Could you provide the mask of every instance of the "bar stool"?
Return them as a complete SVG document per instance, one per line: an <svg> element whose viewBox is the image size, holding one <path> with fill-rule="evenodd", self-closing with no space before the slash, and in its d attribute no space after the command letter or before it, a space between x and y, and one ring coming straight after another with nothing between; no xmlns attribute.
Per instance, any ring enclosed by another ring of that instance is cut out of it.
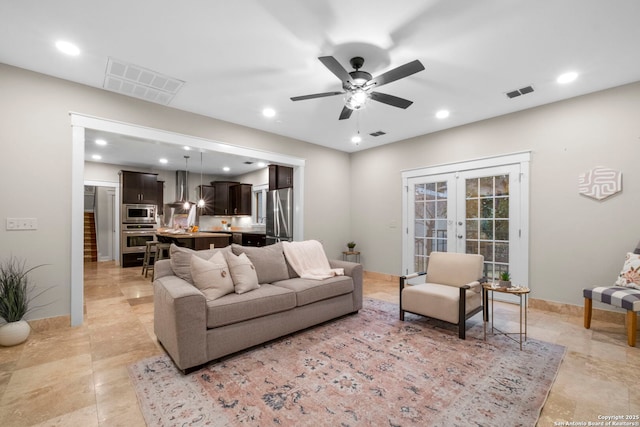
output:
<svg viewBox="0 0 640 427"><path fill-rule="evenodd" d="M156 241L147 241L146 244L146 248L143 260L142 274L146 278L149 271L154 269L154 264L157 252L157 248L158 242Z"/></svg>
<svg viewBox="0 0 640 427"><path fill-rule="evenodd" d="M171 244L169 243L158 243L156 246L156 261L161 260L166 258L170 258L170 248Z"/></svg>

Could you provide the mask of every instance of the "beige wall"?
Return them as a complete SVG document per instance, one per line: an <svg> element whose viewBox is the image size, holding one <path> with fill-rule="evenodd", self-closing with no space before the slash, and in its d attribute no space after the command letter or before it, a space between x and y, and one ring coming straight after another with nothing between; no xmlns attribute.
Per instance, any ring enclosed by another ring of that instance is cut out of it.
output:
<svg viewBox="0 0 640 427"><path fill-rule="evenodd" d="M640 238L640 227L637 220L640 209L640 169L637 162L640 157L640 82L605 91L420 137L354 154L351 159L352 235L361 251L365 270L397 275L401 272L402 233L401 170L429 166L532 149L530 179L530 284L534 298L582 305L582 287L612 284L620 270L626 252L632 250ZM577 175L600 164L623 172L623 192L603 201L595 201L577 194Z"/></svg>
<svg viewBox="0 0 640 427"><path fill-rule="evenodd" d="M0 219L4 223L7 217L37 217L39 226L37 231L6 231L4 226L0 227L0 260L12 255L26 258L28 265L47 264L31 276L40 287L53 286L53 290L41 300L50 304L28 317L32 319L70 314L71 192L71 130L69 112L73 112L196 136L221 142L279 153L306 159L305 171L304 234L306 238L322 238L329 257L338 257L349 234L349 155L344 153L296 140L177 110L0 64L0 142L2 149L0 160L0 174L1 190ZM324 176L330 170L330 177Z"/></svg>
<svg viewBox="0 0 640 427"><path fill-rule="evenodd" d="M356 240L366 270L398 275L401 269L401 170L509 153L531 149L530 262L530 284L535 298L581 305L581 288L595 284L610 284L620 270L625 252L634 247L640 237L640 231L635 221L640 207L640 180L638 175L640 83L633 84L369 150L350 155L292 139L153 104L0 64L0 143L3 149L0 158L0 221L10 217L38 217L37 231L7 231L0 226L0 260L12 255L26 258L29 265L48 264L32 274L39 286L55 286L41 302L51 303L29 317L40 318L69 314L70 308L71 129L69 111L305 158L304 238L323 240L329 257L338 257L347 241ZM623 171L623 193L599 202L577 195L577 175L599 164Z"/></svg>

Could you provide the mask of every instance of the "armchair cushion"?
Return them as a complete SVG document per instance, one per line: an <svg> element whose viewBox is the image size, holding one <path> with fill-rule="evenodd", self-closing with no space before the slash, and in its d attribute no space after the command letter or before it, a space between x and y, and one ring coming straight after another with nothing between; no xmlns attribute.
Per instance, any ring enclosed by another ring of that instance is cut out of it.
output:
<svg viewBox="0 0 640 427"><path fill-rule="evenodd" d="M466 254L462 254L450 252L432 252L429 259L427 274L427 282L459 287L466 285L477 280L482 277L482 269L484 259L482 255Z"/></svg>
<svg viewBox="0 0 640 427"><path fill-rule="evenodd" d="M405 287L403 291L403 305L402 309L411 312L424 315L451 323L457 324L459 320L458 309L459 305L460 291L458 287L433 283L426 283ZM465 291L466 297L466 315L481 306L481 293L470 289Z"/></svg>

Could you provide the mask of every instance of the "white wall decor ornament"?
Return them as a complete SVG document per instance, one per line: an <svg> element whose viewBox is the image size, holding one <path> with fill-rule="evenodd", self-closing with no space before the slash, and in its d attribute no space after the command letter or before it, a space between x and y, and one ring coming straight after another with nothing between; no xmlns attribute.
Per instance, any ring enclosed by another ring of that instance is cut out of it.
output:
<svg viewBox="0 0 640 427"><path fill-rule="evenodd" d="M615 194L622 190L622 172L601 166L598 166L590 170L579 175L578 180L578 186L579 194L598 200L602 200Z"/></svg>

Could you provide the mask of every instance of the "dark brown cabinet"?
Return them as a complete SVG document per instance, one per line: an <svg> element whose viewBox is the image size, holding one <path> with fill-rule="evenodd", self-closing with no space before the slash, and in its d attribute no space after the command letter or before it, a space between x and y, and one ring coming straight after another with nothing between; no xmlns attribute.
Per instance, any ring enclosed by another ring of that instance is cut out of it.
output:
<svg viewBox="0 0 640 427"><path fill-rule="evenodd" d="M157 203L157 211L158 215L162 215L164 214L163 210L164 204L164 181L157 181L157 191L156 195Z"/></svg>
<svg viewBox="0 0 640 427"><path fill-rule="evenodd" d="M158 192L157 174L146 173L126 171L121 171L122 201L125 204L158 204L158 200L157 196Z"/></svg>
<svg viewBox="0 0 640 427"><path fill-rule="evenodd" d="M284 166L276 165L269 165L269 191L285 188L293 188L293 168Z"/></svg>
<svg viewBox="0 0 640 427"><path fill-rule="evenodd" d="M239 182L221 181L215 181L210 183L213 188L214 197L213 208L213 215L232 215L233 211L230 202L230 196L231 186L239 184Z"/></svg>
<svg viewBox="0 0 640 427"><path fill-rule="evenodd" d="M261 247L266 245L266 238L265 234L249 233L242 233L242 246L248 246Z"/></svg>
<svg viewBox="0 0 640 427"><path fill-rule="evenodd" d="M215 215L214 207L215 197L214 198L215 192L215 187L208 185L198 186L198 191L202 191L200 195L205 202L205 206L202 208L200 208L200 215Z"/></svg>
<svg viewBox="0 0 640 427"><path fill-rule="evenodd" d="M248 184L238 184L230 187L230 203L231 213L234 215L251 215L252 213L251 199L252 195L252 185Z"/></svg>
<svg viewBox="0 0 640 427"><path fill-rule="evenodd" d="M202 186L206 205L201 215L219 215L223 216L236 215L251 215L251 209L252 185L229 181L213 181L210 186Z"/></svg>

